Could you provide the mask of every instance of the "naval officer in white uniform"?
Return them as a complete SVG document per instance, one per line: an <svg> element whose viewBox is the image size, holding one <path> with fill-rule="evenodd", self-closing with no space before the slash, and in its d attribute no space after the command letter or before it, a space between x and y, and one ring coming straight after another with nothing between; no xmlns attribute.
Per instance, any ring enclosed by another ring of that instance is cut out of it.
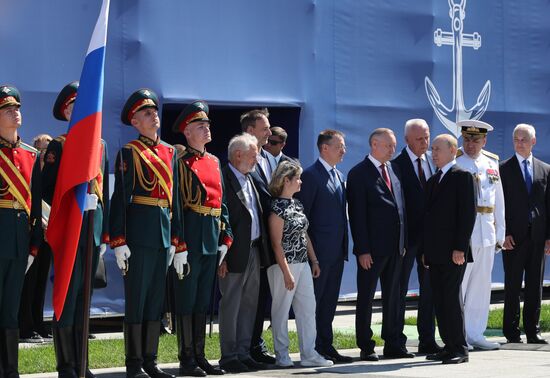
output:
<svg viewBox="0 0 550 378"><path fill-rule="evenodd" d="M474 261L467 265L462 284L462 293L464 301L464 316L466 339L470 347L487 350L498 349L500 345L486 340L484 335L487 325L491 292L491 276L495 254L502 249L505 237L505 218L504 199L502 185L500 178L498 156L483 149L487 140L487 133L493 130L492 126L484 122L476 120L459 121L456 126L461 127L463 139L463 146L457 153L457 165L473 174L476 191L476 204L477 216L471 239L472 256Z"/></svg>

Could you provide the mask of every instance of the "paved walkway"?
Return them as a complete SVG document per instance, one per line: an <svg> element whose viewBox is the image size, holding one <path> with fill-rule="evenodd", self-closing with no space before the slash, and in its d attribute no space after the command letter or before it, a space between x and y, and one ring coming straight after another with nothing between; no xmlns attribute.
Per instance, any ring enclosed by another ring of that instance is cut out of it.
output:
<svg viewBox="0 0 550 378"><path fill-rule="evenodd" d="M375 363L358 361L359 349L340 351L344 354L355 357L354 362L350 364L336 365L329 368L299 368L299 354L291 355L296 367L292 369L277 369L237 375L242 378L257 377L278 377L315 375L320 374L324 376L359 375L367 375L371 377L476 377L550 377L550 345L541 346L528 344L503 344L501 349L497 351L471 351L469 363L453 366L425 360L424 356L420 355L412 359L392 360L381 360ZM334 328L344 332L354 332L355 309L354 304L344 304L338 307L337 315L334 322ZM100 378L125 378L125 371L123 367L103 369L94 369L94 373ZM409 338L408 349L414 354L417 350L417 334L415 326L406 326L405 332ZM498 330L488 331L491 341L503 343L506 341ZM58 377L56 373L21 375L26 378L51 378ZM177 375L177 363L160 365L165 369L173 374ZM109 333L107 334L96 334L97 338L122 338L122 333ZM380 312L373 312L373 323L381 322L382 316ZM377 324L372 327L376 334L380 334L381 324ZM295 330L295 321L289 321L289 330ZM407 311L407 316L416 316L416 310ZM550 341L550 333L542 335ZM378 347L376 352L382 355L382 348ZM494 308L503 307L497 303ZM214 325L214 332L217 332L217 325ZM23 348L32 346L20 344ZM266 321L265 328L270 325ZM218 361L212 361L215 365Z"/></svg>

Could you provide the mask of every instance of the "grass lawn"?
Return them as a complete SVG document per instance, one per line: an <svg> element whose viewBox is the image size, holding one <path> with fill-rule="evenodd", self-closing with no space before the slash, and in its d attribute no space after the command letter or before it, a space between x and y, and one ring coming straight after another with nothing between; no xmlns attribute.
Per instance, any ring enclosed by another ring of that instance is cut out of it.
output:
<svg viewBox="0 0 550 378"><path fill-rule="evenodd" d="M124 340L91 340L89 344L89 352L90 368L120 367L124 366ZM47 345L21 349L19 351L19 373L25 374L55 371L55 355L52 343ZM173 362L177 362L177 345L176 336L170 335L163 335L160 340L159 347L159 362L164 363ZM355 335L351 333L335 332L334 337L334 341L336 349L347 349L356 348ZM211 338L206 338L206 355L208 359L218 360L220 356L219 343L219 334L213 334ZM290 332L290 353L298 352L298 341L296 332ZM271 351L273 350L273 341L271 331L266 331L263 336ZM374 337L378 345L382 345L382 340L377 336Z"/></svg>
<svg viewBox="0 0 550 378"><path fill-rule="evenodd" d="M490 310L487 329L502 329L503 315L503 309ZM541 332L550 332L550 305L544 303L541 307L540 324ZM405 319L405 325L416 325L417 317L410 317ZM520 325L522 324L522 320L520 320Z"/></svg>

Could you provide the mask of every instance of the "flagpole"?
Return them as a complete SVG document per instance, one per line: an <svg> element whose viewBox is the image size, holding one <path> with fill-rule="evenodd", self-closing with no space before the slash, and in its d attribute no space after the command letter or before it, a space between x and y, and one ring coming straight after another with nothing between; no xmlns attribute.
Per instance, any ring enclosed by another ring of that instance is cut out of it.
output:
<svg viewBox="0 0 550 378"><path fill-rule="evenodd" d="M83 321L82 336L81 351L76 351L81 353L80 362L81 360L79 376L81 378L85 378L88 366L88 347L89 327L91 292L91 279L92 261L94 250L94 214L95 210L89 210L87 216L87 221L88 225L87 232L87 239L85 261L83 303Z"/></svg>

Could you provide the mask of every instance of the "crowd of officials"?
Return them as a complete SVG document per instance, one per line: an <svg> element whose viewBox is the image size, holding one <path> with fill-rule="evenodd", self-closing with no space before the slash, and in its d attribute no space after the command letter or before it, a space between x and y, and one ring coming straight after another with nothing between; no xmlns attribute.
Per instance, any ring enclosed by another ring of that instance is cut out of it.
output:
<svg viewBox="0 0 550 378"><path fill-rule="evenodd" d="M224 167L205 147L212 139L208 105L200 100L185 107L173 125L173 131L185 135L186 145L171 146L160 139L159 99L151 89L139 89L128 98L122 110L121 122L136 129L139 136L122 147L116 157L114 194L109 198L109 166L105 141L101 141L101 166L98 176L90 182L83 210L94 210L92 271L96 271L109 243L124 278L125 304L124 332L126 377L174 377L158 368L157 359L167 275L173 292L180 376L216 375L295 366L289 355L288 319L291 307L296 318L301 366L325 366L353 361L335 350L332 329L351 230L352 249L357 261L356 339L362 361L378 361L371 325L374 295L379 281L382 289L384 358L414 358L407 349L404 331L405 302L410 274L416 261L420 288L418 314L419 354L446 364L468 362L468 350L500 348L484 338L489 309L494 255L502 250L505 275L504 335L509 343L520 343L520 290L525 281L523 325L527 343L547 344L540 334L539 322L545 254L550 254L550 166L531 155L536 139L534 126L519 123L513 133L514 156L503 162L484 148L492 125L474 120L457 122L464 142L460 149L456 138L445 133L431 140L428 124L422 119L407 120L404 131L406 147L394 158L397 142L392 129L378 128L369 135L367 156L350 170L346 178L337 168L346 153L345 134L336 130L323 130L316 139L320 157L307 169L282 152L288 136L283 128L270 126L268 109L250 110L241 116L242 133L228 141L228 163ZM84 221L64 310L52 319L51 336L43 321L44 294L52 253L44 236L66 135L35 137L34 148L22 142L17 132L22 123L20 94L15 87L0 85L0 235L3 245L0 255L0 378L18 377L18 340L37 341L53 336L59 377L77 377L84 362L81 358L85 259L88 230ZM206 323L215 284L220 288L219 323L221 357L218 366L211 365L205 357ZM65 85L54 103L53 117L69 122L78 90L78 81ZM270 297L274 358L262 339L264 316ZM444 345L438 345L435 338L435 319ZM85 377L95 377L88 368Z"/></svg>

